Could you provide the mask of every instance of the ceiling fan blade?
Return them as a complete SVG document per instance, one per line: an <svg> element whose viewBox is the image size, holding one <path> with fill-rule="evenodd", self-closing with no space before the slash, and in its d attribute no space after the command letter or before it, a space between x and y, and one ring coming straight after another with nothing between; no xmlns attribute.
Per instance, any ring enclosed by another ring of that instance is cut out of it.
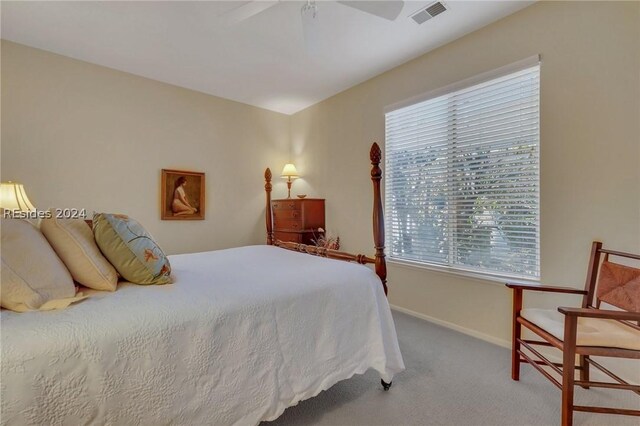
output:
<svg viewBox="0 0 640 426"><path fill-rule="evenodd" d="M259 1L250 1L230 11L221 14L220 17L226 25L231 26L241 22L258 14L278 4L280 0L261 0Z"/></svg>
<svg viewBox="0 0 640 426"><path fill-rule="evenodd" d="M336 2L339 3L385 19L392 21L398 17L402 10L404 5L404 1L396 0L391 0L389 1L340 1Z"/></svg>

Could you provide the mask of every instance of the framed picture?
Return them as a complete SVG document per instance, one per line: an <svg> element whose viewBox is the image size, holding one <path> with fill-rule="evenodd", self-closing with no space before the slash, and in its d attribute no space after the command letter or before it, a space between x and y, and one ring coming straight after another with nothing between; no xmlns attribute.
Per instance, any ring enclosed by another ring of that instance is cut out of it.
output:
<svg viewBox="0 0 640 426"><path fill-rule="evenodd" d="M161 220L203 220L205 217L205 173L196 172L162 169L161 190Z"/></svg>

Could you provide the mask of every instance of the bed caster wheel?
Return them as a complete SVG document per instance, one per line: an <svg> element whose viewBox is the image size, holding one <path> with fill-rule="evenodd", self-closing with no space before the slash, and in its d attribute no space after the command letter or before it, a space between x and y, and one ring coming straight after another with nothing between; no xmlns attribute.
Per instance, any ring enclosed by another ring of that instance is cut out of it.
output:
<svg viewBox="0 0 640 426"><path fill-rule="evenodd" d="M390 388L392 384L392 382L387 383L383 380L381 378L381 383L383 387L384 391L388 391Z"/></svg>

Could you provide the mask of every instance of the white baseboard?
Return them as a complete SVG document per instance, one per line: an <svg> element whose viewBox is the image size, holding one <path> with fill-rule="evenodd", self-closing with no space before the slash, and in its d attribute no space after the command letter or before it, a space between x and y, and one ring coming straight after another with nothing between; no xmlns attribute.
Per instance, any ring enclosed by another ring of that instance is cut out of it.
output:
<svg viewBox="0 0 640 426"><path fill-rule="evenodd" d="M436 324L479 339L506 348L511 349L511 344L509 341L497 338L493 336L446 321L402 307L395 305L390 305L391 309Z"/></svg>

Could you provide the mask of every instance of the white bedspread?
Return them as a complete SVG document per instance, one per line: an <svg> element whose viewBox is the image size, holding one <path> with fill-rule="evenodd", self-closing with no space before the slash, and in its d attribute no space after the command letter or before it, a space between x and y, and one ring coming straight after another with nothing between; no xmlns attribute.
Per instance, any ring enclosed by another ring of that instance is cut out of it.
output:
<svg viewBox="0 0 640 426"><path fill-rule="evenodd" d="M68 424L154 425L167 424L247 425L277 418L286 408L321 392L339 381L373 368L387 381L404 368L389 307L377 275L365 266L315 257L268 246L255 246L211 252L170 256L175 284L166 286L121 285L116 292L94 296L63 311L20 313L1 311L1 423L9 425L34 424Z"/></svg>

